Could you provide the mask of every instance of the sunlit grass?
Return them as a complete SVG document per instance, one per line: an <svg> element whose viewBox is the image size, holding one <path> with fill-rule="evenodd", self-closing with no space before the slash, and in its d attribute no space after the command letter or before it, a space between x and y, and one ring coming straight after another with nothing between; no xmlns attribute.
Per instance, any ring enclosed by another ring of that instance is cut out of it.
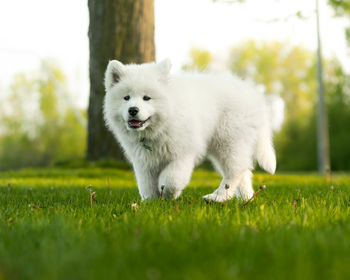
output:
<svg viewBox="0 0 350 280"><path fill-rule="evenodd" d="M275 279L348 279L350 258L350 176L336 175L330 183L315 175L255 175L255 190L261 184L267 184L266 190L259 193L253 201L243 208L243 202L233 200L224 204L206 204L200 197L210 192L219 184L220 178L216 173L200 170L195 172L189 187L177 201L159 200L140 203L133 172L124 170L93 168L85 169L52 169L0 172L0 278L11 279L238 279L270 278ZM90 184L97 197L91 200L90 191L85 188Z"/></svg>

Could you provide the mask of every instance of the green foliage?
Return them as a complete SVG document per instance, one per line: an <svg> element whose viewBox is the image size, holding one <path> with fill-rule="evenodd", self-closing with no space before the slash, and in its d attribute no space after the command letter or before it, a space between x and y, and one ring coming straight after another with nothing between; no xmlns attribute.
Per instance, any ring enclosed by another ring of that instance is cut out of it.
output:
<svg viewBox="0 0 350 280"><path fill-rule="evenodd" d="M193 48L190 52L191 63L189 64L184 65L183 68L185 70L194 70L205 71L210 63L212 59L212 57L209 51L200 49L198 49Z"/></svg>
<svg viewBox="0 0 350 280"><path fill-rule="evenodd" d="M158 200L141 203L132 172L112 169L36 169L0 173L0 278L6 279L214 279L347 279L350 272L349 262L350 238L350 177L339 175L333 177L333 188L320 177L307 175L255 175L255 188L264 181L267 185L266 191L260 192L246 207L241 208L242 202L233 200L225 204L207 204L201 199L202 195L212 191L220 182L219 176L213 172L196 171L189 187L177 201ZM90 193L86 188L90 183L96 196L91 205ZM107 177L110 183L108 188Z"/></svg>
<svg viewBox="0 0 350 280"><path fill-rule="evenodd" d="M65 80L61 70L57 67L51 66L51 68L44 67L35 75L30 75L20 74L15 77L9 92L9 96L6 100L0 113L1 126L0 141L0 169L15 168L26 166L35 166L50 165L57 161L80 159L84 157L86 131L76 119L71 109L66 106L59 94L52 79L52 74L59 83L64 84Z"/></svg>
<svg viewBox="0 0 350 280"><path fill-rule="evenodd" d="M331 164L332 168L336 170L350 170L350 151L349 147L350 133L348 128L350 123L350 76L345 74L340 64L336 62L332 64L333 67L328 66L328 70L326 78L326 87L328 96L327 97L329 121L330 142Z"/></svg>
<svg viewBox="0 0 350 280"><path fill-rule="evenodd" d="M333 7L335 11L337 16L346 17L350 20L350 1L348 0L328 0L328 3ZM348 27L347 29L346 27L345 34L349 45L350 47L350 27Z"/></svg>
<svg viewBox="0 0 350 280"><path fill-rule="evenodd" d="M333 7L335 11L338 16L350 15L350 2L347 0L328 0L329 4Z"/></svg>
<svg viewBox="0 0 350 280"><path fill-rule="evenodd" d="M279 42L264 42L246 41L232 50L231 59L231 71L244 78L252 79L257 83L265 85L267 93L276 93L282 96L286 103L286 119L296 119L301 123L306 123L315 99L316 87L315 73L316 73L314 53L302 47L297 46L293 47L288 44Z"/></svg>

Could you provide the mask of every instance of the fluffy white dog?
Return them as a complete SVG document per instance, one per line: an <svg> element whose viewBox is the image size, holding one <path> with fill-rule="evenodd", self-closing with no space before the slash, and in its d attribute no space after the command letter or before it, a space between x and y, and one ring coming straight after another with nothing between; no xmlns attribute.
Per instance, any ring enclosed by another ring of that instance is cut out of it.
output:
<svg viewBox="0 0 350 280"><path fill-rule="evenodd" d="M114 60L109 62L105 76L106 93L104 107L104 115L107 126L113 133L123 148L128 159L132 162L142 200L155 198L161 195L168 198L177 198L189 182L194 167L207 156L224 178L214 193L204 196L205 200L221 202L237 197L247 199L253 195L252 171L255 159L263 169L273 174L276 167L276 157L272 142L272 130L277 129L283 123L283 111L275 110L283 107L283 102L278 96L265 96L253 83L245 81L229 73L221 74L190 73L170 74L171 65L169 60L155 63L124 65L120 62Z"/></svg>

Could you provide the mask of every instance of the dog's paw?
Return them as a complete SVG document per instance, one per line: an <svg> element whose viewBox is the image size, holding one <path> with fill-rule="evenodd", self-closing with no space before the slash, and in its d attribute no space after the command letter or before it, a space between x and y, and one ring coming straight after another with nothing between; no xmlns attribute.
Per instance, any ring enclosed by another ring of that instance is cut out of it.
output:
<svg viewBox="0 0 350 280"><path fill-rule="evenodd" d="M173 199L177 199L181 194L182 190L175 187L168 187L164 186L166 187L161 187L161 191L160 192L162 197L164 198Z"/></svg>
<svg viewBox="0 0 350 280"><path fill-rule="evenodd" d="M155 192L151 192L149 193L144 193L140 194L141 198L141 200L142 202L147 201L149 201L159 198L160 194L159 196L159 193Z"/></svg>
<svg viewBox="0 0 350 280"><path fill-rule="evenodd" d="M222 203L227 201L231 199L232 199L232 197L225 194L226 195L220 195L214 192L214 193L203 196L203 199L208 202L217 202Z"/></svg>
<svg viewBox="0 0 350 280"><path fill-rule="evenodd" d="M235 194L235 198L242 201L246 201L250 199L254 194L254 191L253 190L245 192L242 192L238 190Z"/></svg>

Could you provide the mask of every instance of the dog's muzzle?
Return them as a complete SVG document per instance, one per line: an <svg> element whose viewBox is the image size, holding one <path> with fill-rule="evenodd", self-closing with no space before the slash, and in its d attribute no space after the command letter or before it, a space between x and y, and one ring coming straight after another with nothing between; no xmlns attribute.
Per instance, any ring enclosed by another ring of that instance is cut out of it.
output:
<svg viewBox="0 0 350 280"><path fill-rule="evenodd" d="M128 126L133 129L137 129L142 127L150 118L150 117L145 120L144 121L138 120L133 119L128 121Z"/></svg>

